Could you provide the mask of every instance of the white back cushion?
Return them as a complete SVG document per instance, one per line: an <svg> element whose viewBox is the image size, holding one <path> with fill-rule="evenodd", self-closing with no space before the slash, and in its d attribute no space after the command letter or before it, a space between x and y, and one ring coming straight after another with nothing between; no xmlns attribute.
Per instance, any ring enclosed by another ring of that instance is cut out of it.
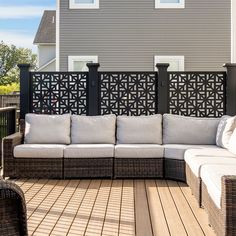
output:
<svg viewBox="0 0 236 236"><path fill-rule="evenodd" d="M219 122L219 118L204 118L188 117L176 115L168 114L163 114L163 144L183 144L206 145L216 145L216 137L217 129Z"/></svg>
<svg viewBox="0 0 236 236"><path fill-rule="evenodd" d="M72 144L114 144L115 142L115 135L116 117L115 115L93 116L84 116L72 115L72 121L71 134Z"/></svg>
<svg viewBox="0 0 236 236"><path fill-rule="evenodd" d="M231 152L236 155L236 129L234 129L233 133L229 141L229 148L228 148L230 152Z"/></svg>
<svg viewBox="0 0 236 236"><path fill-rule="evenodd" d="M162 144L162 115L152 115L150 116L118 116L117 119L117 143L122 144Z"/></svg>
<svg viewBox="0 0 236 236"><path fill-rule="evenodd" d="M235 128L236 122L236 117L227 116L223 116L220 121L218 126L216 138L216 142L217 146L224 148L229 148L229 141L232 134Z"/></svg>
<svg viewBox="0 0 236 236"><path fill-rule="evenodd" d="M70 114L60 115L45 115L31 114L27 114L25 118L26 125L25 128L25 143L28 144L69 144L70 142Z"/></svg>

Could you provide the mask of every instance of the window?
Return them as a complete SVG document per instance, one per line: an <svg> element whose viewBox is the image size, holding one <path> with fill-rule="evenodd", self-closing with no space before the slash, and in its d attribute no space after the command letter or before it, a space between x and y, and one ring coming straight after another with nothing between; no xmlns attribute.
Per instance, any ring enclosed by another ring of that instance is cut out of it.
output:
<svg viewBox="0 0 236 236"><path fill-rule="evenodd" d="M87 63L97 63L98 61L98 56L69 56L68 59L68 71L77 71L79 72L84 71L88 71Z"/></svg>
<svg viewBox="0 0 236 236"><path fill-rule="evenodd" d="M168 63L171 65L168 67L168 71L184 71L184 56L155 56L154 59L154 66L155 70L157 70L156 65L156 63Z"/></svg>
<svg viewBox="0 0 236 236"><path fill-rule="evenodd" d="M98 9L99 7L99 0L70 0L70 9Z"/></svg>
<svg viewBox="0 0 236 236"><path fill-rule="evenodd" d="M155 8L185 8L185 0L155 0Z"/></svg>

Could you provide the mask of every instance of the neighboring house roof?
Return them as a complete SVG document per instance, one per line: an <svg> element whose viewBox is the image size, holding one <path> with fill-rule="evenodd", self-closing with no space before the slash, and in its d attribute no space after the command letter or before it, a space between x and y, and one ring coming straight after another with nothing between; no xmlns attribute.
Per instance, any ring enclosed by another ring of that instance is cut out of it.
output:
<svg viewBox="0 0 236 236"><path fill-rule="evenodd" d="M45 10L40 23L37 33L34 40L34 44L55 44L56 42L56 11L54 10Z"/></svg>

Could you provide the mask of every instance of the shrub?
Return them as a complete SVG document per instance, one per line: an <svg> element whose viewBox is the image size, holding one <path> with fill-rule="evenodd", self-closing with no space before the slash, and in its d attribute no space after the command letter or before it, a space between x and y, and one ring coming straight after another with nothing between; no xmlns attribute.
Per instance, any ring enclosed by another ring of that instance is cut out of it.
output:
<svg viewBox="0 0 236 236"><path fill-rule="evenodd" d="M13 92L21 90L19 88L19 83L13 83L11 84L5 85L1 85L0 88L0 95L2 95L9 94Z"/></svg>

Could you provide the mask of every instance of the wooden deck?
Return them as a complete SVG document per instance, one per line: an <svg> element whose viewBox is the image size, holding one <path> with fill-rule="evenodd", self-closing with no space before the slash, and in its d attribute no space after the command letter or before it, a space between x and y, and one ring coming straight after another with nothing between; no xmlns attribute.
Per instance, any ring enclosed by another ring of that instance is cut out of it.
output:
<svg viewBox="0 0 236 236"><path fill-rule="evenodd" d="M89 236L104 235L108 236L117 235L127 236L136 235L144 236L159 235L161 236L170 235L182 236L187 235L193 236L204 235L210 236L215 234L208 225L208 220L206 212L198 207L196 200L193 197L189 188L185 184L172 181L156 180L68 180L26 180L22 179L15 182L24 190L27 204L29 235L41 235L66 236L91 235Z"/></svg>

